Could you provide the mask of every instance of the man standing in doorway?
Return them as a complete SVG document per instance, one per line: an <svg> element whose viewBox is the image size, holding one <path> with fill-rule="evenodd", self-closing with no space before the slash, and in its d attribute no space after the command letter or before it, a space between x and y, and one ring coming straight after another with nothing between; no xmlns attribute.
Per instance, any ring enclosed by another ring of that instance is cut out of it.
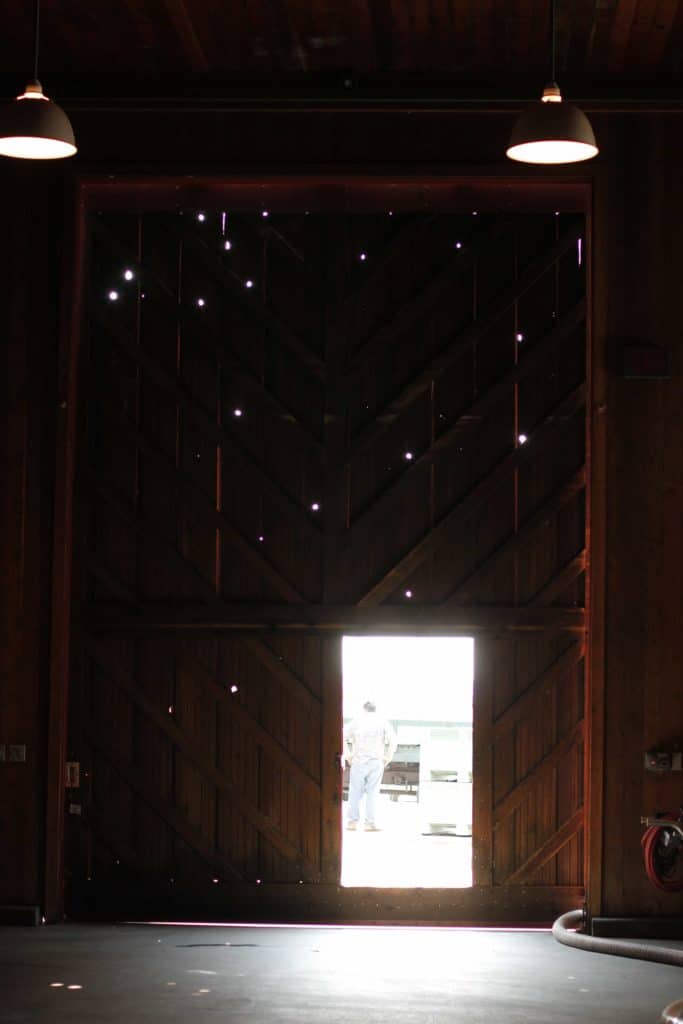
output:
<svg viewBox="0 0 683 1024"><path fill-rule="evenodd" d="M391 723L377 715L375 702L366 701L360 714L344 728L344 744L346 761L350 766L349 793L347 819L347 828L353 830L357 829L360 817L360 801L365 794L365 831L380 831L376 818L376 801L385 768L392 758L396 748L397 738Z"/></svg>

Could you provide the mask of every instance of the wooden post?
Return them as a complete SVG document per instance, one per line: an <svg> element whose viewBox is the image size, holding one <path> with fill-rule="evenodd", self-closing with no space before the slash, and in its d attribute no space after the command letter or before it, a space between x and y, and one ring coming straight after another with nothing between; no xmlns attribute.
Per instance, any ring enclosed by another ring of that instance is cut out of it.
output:
<svg viewBox="0 0 683 1024"><path fill-rule="evenodd" d="M77 188L72 197L70 243L66 248L71 257L66 259L62 295L72 295L71 308L65 313L61 335L58 377L58 416L57 425L51 644L46 782L46 838L44 896L44 913L48 921L58 921L64 914L64 829L65 797L64 776L67 748L70 653L73 501L77 419L77 376L85 258L85 213L81 191Z"/></svg>

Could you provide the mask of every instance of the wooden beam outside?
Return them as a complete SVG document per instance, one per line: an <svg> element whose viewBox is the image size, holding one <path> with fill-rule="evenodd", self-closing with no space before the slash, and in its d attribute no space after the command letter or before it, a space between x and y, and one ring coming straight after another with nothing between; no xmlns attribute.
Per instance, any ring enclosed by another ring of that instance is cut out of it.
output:
<svg viewBox="0 0 683 1024"><path fill-rule="evenodd" d="M548 695L553 687L562 677L570 672L584 657L586 646L585 640L582 638L575 641L543 671L539 674L527 688L515 698L512 702L493 722L493 736L497 741L518 722L524 718L530 709L540 697Z"/></svg>
<svg viewBox="0 0 683 1024"><path fill-rule="evenodd" d="M457 359L471 348L490 327L534 285L539 278L576 240L583 233L583 221L566 231L559 241L527 267L511 286L499 295L477 320L458 334L439 352L388 402L374 420L367 424L351 441L351 457L376 440L386 431L397 414L406 408L430 386L431 382L452 365Z"/></svg>
<svg viewBox="0 0 683 1024"><path fill-rule="evenodd" d="M493 569L504 558L509 557L529 543L538 528L549 524L553 516L578 493L586 486L586 469L583 465L572 477L563 484L534 512L522 523L518 531L512 534L473 568L443 603L444 608L454 604L466 604L471 598L472 592L485 575Z"/></svg>
<svg viewBox="0 0 683 1024"><path fill-rule="evenodd" d="M505 606L466 606L443 609L439 606L389 605L360 607L356 605L302 605L247 603L165 601L147 602L136 610L120 603L104 602L92 603L88 610L88 626L96 632L129 631L231 630L243 633L288 630L297 632L356 631L360 633L377 630L396 633L417 629L424 635L456 634L506 629L524 631L566 630L583 634L585 627L585 611L580 608ZM258 642L258 638L244 637L250 643Z"/></svg>
<svg viewBox="0 0 683 1024"><path fill-rule="evenodd" d="M193 763L203 776L228 798L244 817L284 856L305 868L308 877L315 878L318 874L316 867L303 858L295 845L281 833L270 817L264 814L248 800L211 764L207 762L205 753L158 707L150 701L144 692L138 687L124 668L115 658L112 651L105 648L93 636L86 636L84 643L87 652L116 685Z"/></svg>
<svg viewBox="0 0 683 1024"><path fill-rule="evenodd" d="M376 515L378 510L409 480L413 479L415 471L436 461L435 457L440 455L459 440L462 433L476 427L489 411L520 381L539 367L550 352L569 336L585 318L585 302L582 300L559 321L554 328L538 341L528 356L505 373L459 414L455 421L434 440L424 451L417 454L403 473L393 478L382 491L357 512L353 522L353 526L368 514Z"/></svg>
<svg viewBox="0 0 683 1024"><path fill-rule="evenodd" d="M583 739L584 731L584 721L582 718L562 740L557 743L494 807L494 829L498 829L515 809L520 806L535 788L553 772L559 761L578 743Z"/></svg>
<svg viewBox="0 0 683 1024"><path fill-rule="evenodd" d="M443 543L454 530L472 516L478 507L493 496L503 480L516 468L533 457L538 446L548 441L560 426L579 409L585 398L585 386L581 385L560 402L532 433L527 443L514 449L499 462L484 479L480 481L461 499L359 600L359 606L379 604L396 591L403 581L431 554Z"/></svg>
<svg viewBox="0 0 683 1024"><path fill-rule="evenodd" d="M517 884L527 882L565 846L577 833L583 827L584 815L583 808L580 808L528 858L503 880L502 885Z"/></svg>

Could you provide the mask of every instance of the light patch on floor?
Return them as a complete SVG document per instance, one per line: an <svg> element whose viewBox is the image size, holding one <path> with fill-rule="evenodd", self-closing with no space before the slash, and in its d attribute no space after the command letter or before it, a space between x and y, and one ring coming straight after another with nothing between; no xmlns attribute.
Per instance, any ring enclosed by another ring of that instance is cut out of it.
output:
<svg viewBox="0 0 683 1024"><path fill-rule="evenodd" d="M417 802L393 802L387 797L381 797L379 819L382 825L382 832L372 832L344 830L341 884L345 886L440 888L459 888L472 886L471 837L422 834L422 810Z"/></svg>

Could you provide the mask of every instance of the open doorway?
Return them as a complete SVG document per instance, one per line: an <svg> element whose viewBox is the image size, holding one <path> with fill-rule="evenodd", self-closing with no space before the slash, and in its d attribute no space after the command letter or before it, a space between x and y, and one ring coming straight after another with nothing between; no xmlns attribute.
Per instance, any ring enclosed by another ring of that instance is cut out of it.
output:
<svg viewBox="0 0 683 1024"><path fill-rule="evenodd" d="M474 642L468 637L353 637L343 638L343 713L346 736L360 728L365 703L374 704L377 723L388 722L391 759L384 770L376 798L376 829L366 830L367 795L361 797L357 827L349 828L350 765L345 764L343 790L342 886L401 887L467 887L472 885L472 754ZM353 742L344 747L351 756Z"/></svg>

